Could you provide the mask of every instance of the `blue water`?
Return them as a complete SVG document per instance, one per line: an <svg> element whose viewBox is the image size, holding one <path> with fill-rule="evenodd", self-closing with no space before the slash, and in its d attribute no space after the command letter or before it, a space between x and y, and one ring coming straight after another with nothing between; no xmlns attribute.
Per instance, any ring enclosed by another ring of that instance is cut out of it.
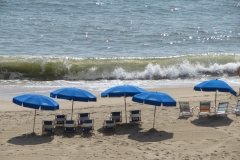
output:
<svg viewBox="0 0 240 160"><path fill-rule="evenodd" d="M74 0L70 2L59 0L47 1L27 0L20 2L11 0L0 2L1 8L0 12L1 24L0 55L26 55L41 56L45 55L75 57L156 57L192 54L201 54L210 52L219 53L239 53L240 29L240 2L235 0L206 1L208 0L196 1L179 0L169 1L156 1L152 0L140 1L135 0L127 1L110 0L106 1L90 1L86 0L78 1Z"/></svg>
<svg viewBox="0 0 240 160"><path fill-rule="evenodd" d="M193 85L202 80L216 78L223 79L234 85L238 85L239 81L236 71L240 64L240 2L236 0L217 0L212 1L204 0L200 1L176 0L170 1L164 0L160 1L148 0L143 1L131 0L79 1L73 0L69 2L61 0L43 1L31 0L20 1L9 0L0 2L0 81L1 87L0 94L26 92L47 92L52 89L69 86L79 86L89 90L100 92L105 89L99 86L106 85L111 86L119 84L136 84L151 88L153 84L161 83L165 86L180 84Z"/></svg>

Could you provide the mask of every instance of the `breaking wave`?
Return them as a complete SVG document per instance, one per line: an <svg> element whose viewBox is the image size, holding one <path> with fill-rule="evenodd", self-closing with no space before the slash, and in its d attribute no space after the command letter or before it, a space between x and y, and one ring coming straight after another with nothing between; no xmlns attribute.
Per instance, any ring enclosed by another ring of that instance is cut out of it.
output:
<svg viewBox="0 0 240 160"><path fill-rule="evenodd" d="M89 80L113 79L128 80L137 80L135 79L144 80L172 79L183 78L198 78L209 76L229 76L229 77L237 75L236 71L240 64L240 56L233 54L205 54L201 55L192 55L173 57L157 57L143 58L139 57L117 58L90 58L86 59L63 57L14 57L0 56L0 79L5 80L19 79L36 80Z"/></svg>

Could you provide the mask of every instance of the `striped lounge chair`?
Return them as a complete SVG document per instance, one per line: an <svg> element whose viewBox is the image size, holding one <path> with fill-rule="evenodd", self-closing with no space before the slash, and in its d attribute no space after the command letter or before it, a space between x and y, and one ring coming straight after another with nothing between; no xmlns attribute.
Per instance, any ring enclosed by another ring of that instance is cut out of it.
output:
<svg viewBox="0 0 240 160"><path fill-rule="evenodd" d="M198 109L198 117L200 117L206 115L210 115L210 110L211 102L209 101L202 101L201 100L200 105Z"/></svg>
<svg viewBox="0 0 240 160"><path fill-rule="evenodd" d="M230 102L220 102L217 109L216 108L215 115L220 115L227 116L228 109L229 103Z"/></svg>
<svg viewBox="0 0 240 160"><path fill-rule="evenodd" d="M179 101L179 105L180 111L179 116L193 116L193 108L190 109L190 106L189 101Z"/></svg>

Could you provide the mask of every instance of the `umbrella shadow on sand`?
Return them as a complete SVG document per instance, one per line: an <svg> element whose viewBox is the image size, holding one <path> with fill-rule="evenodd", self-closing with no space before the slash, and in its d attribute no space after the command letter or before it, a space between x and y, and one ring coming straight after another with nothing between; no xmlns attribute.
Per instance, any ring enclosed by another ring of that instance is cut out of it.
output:
<svg viewBox="0 0 240 160"><path fill-rule="evenodd" d="M51 142L54 138L53 136L37 135L34 133L30 133L28 134L22 134L24 135L14 137L8 140L7 142L12 144L19 145L33 145L47 143Z"/></svg>
<svg viewBox="0 0 240 160"><path fill-rule="evenodd" d="M173 137L173 133L163 131L159 131L155 129L151 128L153 129L151 129L145 132L137 132L133 134L131 134L127 137L130 139L135 140L139 142L156 142L163 141L168 139L172 139Z"/></svg>
<svg viewBox="0 0 240 160"><path fill-rule="evenodd" d="M227 126L228 126L234 121L226 116L212 115L207 115L209 116L201 117L190 122L193 124L197 126L212 127Z"/></svg>
<svg viewBox="0 0 240 160"><path fill-rule="evenodd" d="M127 123L129 124L124 123L126 124L117 125L116 128L116 133L114 133L118 135L131 134L141 131L142 129L140 124L131 124Z"/></svg>

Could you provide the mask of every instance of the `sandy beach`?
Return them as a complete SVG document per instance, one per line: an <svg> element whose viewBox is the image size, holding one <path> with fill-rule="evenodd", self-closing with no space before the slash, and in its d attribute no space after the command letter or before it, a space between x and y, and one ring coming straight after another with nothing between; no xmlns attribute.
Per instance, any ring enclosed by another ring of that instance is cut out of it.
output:
<svg viewBox="0 0 240 160"><path fill-rule="evenodd" d="M206 92L194 91L192 86L183 88L160 88L148 90L149 91L157 91L167 93L173 97L176 101L183 100L189 100L190 104L194 109L194 116L183 118L179 117L179 104L175 107L157 107L155 127L153 131L154 106L143 104L133 102L131 97L127 97L127 111L135 109L141 109L142 113L142 126L125 124L124 100L123 97L119 98L102 98L98 96L97 102L74 102L74 120L79 112L91 112L91 118L95 120L95 130L93 135L89 134L82 134L81 128L77 128L77 133L65 133L62 128L56 128L54 135L42 135L42 120L53 120L56 114L66 114L70 119L71 115L71 101L55 99L60 105L60 110L54 111L37 111L35 130L36 135L31 135L33 124L34 110L18 106L9 101L0 100L0 120L1 124L0 131L0 159L9 160L17 159L20 160L43 160L54 160L89 159L96 160L103 159L108 160L112 159L117 160L125 159L150 160L164 159L183 160L189 159L200 160L219 160L224 159L239 160L240 154L239 148L240 146L240 118L231 112L232 108L236 106L238 97L233 96L229 93L218 92L217 103L226 101L230 103L227 117L214 118L210 116L199 119L197 109L200 101L207 100L211 100L211 106L214 106L215 92ZM103 121L108 118L110 111L123 111L123 125L118 125L115 132L103 132L102 125ZM238 87L233 88L238 91Z"/></svg>

